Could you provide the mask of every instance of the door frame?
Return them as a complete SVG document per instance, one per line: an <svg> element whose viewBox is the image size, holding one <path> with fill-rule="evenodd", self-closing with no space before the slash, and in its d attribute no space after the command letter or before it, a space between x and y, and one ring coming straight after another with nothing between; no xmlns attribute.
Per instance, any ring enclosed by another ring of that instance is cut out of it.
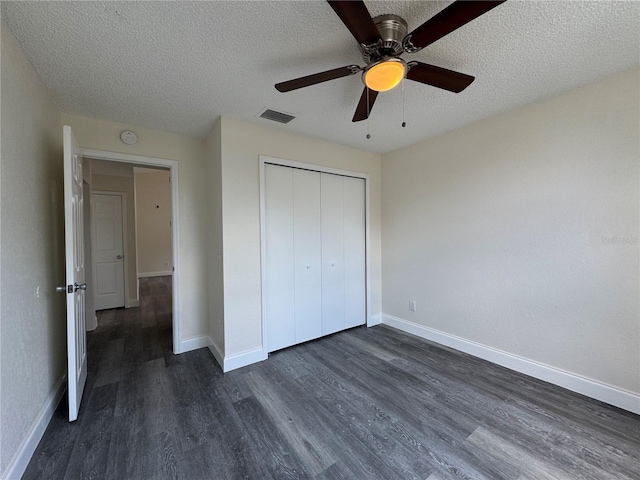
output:
<svg viewBox="0 0 640 480"><path fill-rule="evenodd" d="M370 185L369 174L355 171L345 170L314 164L295 161L260 155L259 160L260 194L260 240L261 262L261 305L262 327L262 345L264 358L268 357L267 333L267 321L265 300L266 296L265 260L266 256L265 227L265 165L270 164L324 173L333 174L355 178L364 179L365 183L365 265L366 323L368 327L380 324L372 317L371 294L371 258L370 235Z"/></svg>
<svg viewBox="0 0 640 480"><path fill-rule="evenodd" d="M121 211L122 231L123 253L125 261L123 264L124 288L124 308L130 308L131 304L129 296L129 285L130 281L128 271L128 260L129 260L127 244L128 239L127 226L128 221L127 198L126 192L95 190L92 189L90 194L120 196L121 198ZM97 284L96 278L95 257L95 248L93 230L95 219L92 212L91 221L92 233L91 237L92 245L92 256L91 260L92 264L92 277L95 299L95 288ZM93 203L91 200L91 208L93 208Z"/></svg>
<svg viewBox="0 0 640 480"><path fill-rule="evenodd" d="M181 320L178 288L180 284L180 275L181 271L179 233L179 176L178 161L174 160L138 155L120 153L100 150L81 148L82 157L116 162L136 164L142 166L168 168L170 172L171 184L171 201L172 205L171 218L173 270L172 279L172 331L173 353L178 354L183 352L181 345Z"/></svg>

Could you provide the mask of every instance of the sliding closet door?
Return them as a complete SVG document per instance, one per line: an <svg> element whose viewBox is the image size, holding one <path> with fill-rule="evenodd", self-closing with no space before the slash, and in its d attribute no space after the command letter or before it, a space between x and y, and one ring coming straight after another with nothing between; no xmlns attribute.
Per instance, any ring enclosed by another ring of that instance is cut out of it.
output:
<svg viewBox="0 0 640 480"><path fill-rule="evenodd" d="M265 169L265 203L264 207L265 221L265 302L268 351L272 351L295 344L294 302L295 284L294 266L293 175L294 169L266 164Z"/></svg>
<svg viewBox="0 0 640 480"><path fill-rule="evenodd" d="M366 222L365 215L365 183L363 179L348 177L344 177L344 247L345 269L345 328L349 328L366 323L366 239L365 226Z"/></svg>
<svg viewBox="0 0 640 480"><path fill-rule="evenodd" d="M294 261L294 291L295 343L300 343L322 336L321 309L321 246L320 195L320 172L297 169L293 169L293 191L294 245L293 249Z"/></svg>

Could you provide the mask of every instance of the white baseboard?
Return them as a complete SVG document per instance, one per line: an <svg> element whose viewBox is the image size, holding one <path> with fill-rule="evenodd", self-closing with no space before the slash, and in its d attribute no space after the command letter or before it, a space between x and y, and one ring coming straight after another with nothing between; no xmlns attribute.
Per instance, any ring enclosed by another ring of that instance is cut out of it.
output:
<svg viewBox="0 0 640 480"><path fill-rule="evenodd" d="M255 349L238 354L226 357L223 355L222 350L212 338L208 336L202 336L200 337L194 337L181 342L182 348L182 353L204 347L208 347L217 362L225 373L251 364L265 360L267 357L263 352L262 348Z"/></svg>
<svg viewBox="0 0 640 480"><path fill-rule="evenodd" d="M161 276L170 276L174 273L171 271L158 271L156 272L148 272L142 273L140 272L137 274L138 278L156 277Z"/></svg>
<svg viewBox="0 0 640 480"><path fill-rule="evenodd" d="M139 300L137 299L128 299L127 306L126 308L131 308L140 306L139 305Z"/></svg>
<svg viewBox="0 0 640 480"><path fill-rule="evenodd" d="M544 364L459 337L434 329L417 324L394 316L382 314L382 323L400 330L472 355L544 381L551 383L634 413L640 414L640 395Z"/></svg>
<svg viewBox="0 0 640 480"><path fill-rule="evenodd" d="M63 374L48 397L46 401L17 450L1 477L2 480L18 479L22 477L53 415L66 389L66 374Z"/></svg>
<svg viewBox="0 0 640 480"><path fill-rule="evenodd" d="M175 353L185 353L194 350L210 346L212 342L210 338L206 336L201 336L193 337L180 341L180 351Z"/></svg>
<svg viewBox="0 0 640 480"><path fill-rule="evenodd" d="M369 317L369 321L367 322L367 326L370 327L378 325L382 323L382 314L377 314Z"/></svg>
<svg viewBox="0 0 640 480"><path fill-rule="evenodd" d="M225 373L248 365L262 361L267 359L267 355L261 347L259 348L229 356L225 356L223 370Z"/></svg>
<svg viewBox="0 0 640 480"><path fill-rule="evenodd" d="M191 338L181 341L181 351L175 353L184 353L201 348L208 347L214 357L225 373L251 364L265 360L268 356L264 354L262 347L237 354L225 357L220 348L210 337L205 335Z"/></svg>
<svg viewBox="0 0 640 480"><path fill-rule="evenodd" d="M214 357L225 373L251 364L266 360L267 356L264 352L262 348L255 349L229 356L224 356L220 347L208 336L200 336L187 339L181 342L181 351L177 353L183 353L205 347L208 347Z"/></svg>
<svg viewBox="0 0 640 480"><path fill-rule="evenodd" d="M209 349L213 355L217 362L223 370L224 372L224 356L222 352L222 350L219 346L213 339L209 338L210 342L209 347Z"/></svg>

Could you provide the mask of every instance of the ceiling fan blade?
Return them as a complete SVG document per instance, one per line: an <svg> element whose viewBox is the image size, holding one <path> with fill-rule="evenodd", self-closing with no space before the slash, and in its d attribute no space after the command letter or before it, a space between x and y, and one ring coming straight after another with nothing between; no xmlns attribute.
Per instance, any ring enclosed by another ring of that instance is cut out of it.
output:
<svg viewBox="0 0 640 480"><path fill-rule="evenodd" d="M374 103L379 92L374 90L369 89L365 87L358 104L356 111L352 120L352 122L358 122L367 119L372 109ZM367 96L368 98L368 109L367 106Z"/></svg>
<svg viewBox="0 0 640 480"><path fill-rule="evenodd" d="M416 51L429 45L499 5L507 0L489 1L475 1L457 0L443 10L414 30L405 37L404 43L406 51Z"/></svg>
<svg viewBox="0 0 640 480"><path fill-rule="evenodd" d="M362 70L358 65L350 65L348 66L342 67L302 77L288 81L279 83L274 86L279 92L287 92L301 88L313 85L335 79L355 74Z"/></svg>
<svg viewBox="0 0 640 480"><path fill-rule="evenodd" d="M455 93L459 93L471 84L475 79L475 77L468 75L443 68L419 62L412 61L408 64L409 68L406 77L408 79L450 91Z"/></svg>
<svg viewBox="0 0 640 480"><path fill-rule="evenodd" d="M367 8L362 0L345 1L333 0L327 0L329 4L340 18L359 44L369 45L377 42L381 37L379 32L369 13Z"/></svg>

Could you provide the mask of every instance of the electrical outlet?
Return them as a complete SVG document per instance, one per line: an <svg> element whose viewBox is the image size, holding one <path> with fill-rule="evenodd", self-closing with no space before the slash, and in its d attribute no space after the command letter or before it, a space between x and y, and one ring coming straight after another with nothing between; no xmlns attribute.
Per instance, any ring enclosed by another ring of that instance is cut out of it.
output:
<svg viewBox="0 0 640 480"><path fill-rule="evenodd" d="M416 300L409 300L409 310L412 312L416 312L417 310L417 304Z"/></svg>

